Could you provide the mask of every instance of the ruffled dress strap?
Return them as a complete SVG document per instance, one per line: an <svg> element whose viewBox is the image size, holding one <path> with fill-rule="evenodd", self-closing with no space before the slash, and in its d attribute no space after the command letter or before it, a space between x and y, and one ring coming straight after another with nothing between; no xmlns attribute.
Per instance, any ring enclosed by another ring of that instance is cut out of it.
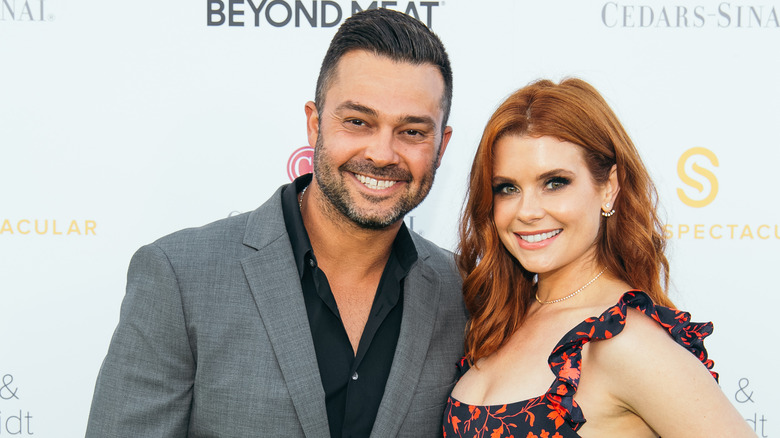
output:
<svg viewBox="0 0 780 438"><path fill-rule="evenodd" d="M706 367L717 381L719 375L712 370L714 363L708 357L702 340L713 332L712 323L691 323L689 313L653 304L649 296L642 291L633 290L625 293L616 305L608 309L597 318L593 317L584 320L565 335L548 358L549 367L557 377L546 394L551 410L549 416L558 426L566 421L573 430L578 430L586 422L582 411L573 399L579 384L583 346L588 342L609 339L623 331L628 308L634 308L654 320L670 334L675 341L696 356Z"/></svg>
<svg viewBox="0 0 780 438"><path fill-rule="evenodd" d="M458 360L457 367L457 371L456 375L458 380L470 369L470 365L466 356L463 356L459 362Z"/></svg>

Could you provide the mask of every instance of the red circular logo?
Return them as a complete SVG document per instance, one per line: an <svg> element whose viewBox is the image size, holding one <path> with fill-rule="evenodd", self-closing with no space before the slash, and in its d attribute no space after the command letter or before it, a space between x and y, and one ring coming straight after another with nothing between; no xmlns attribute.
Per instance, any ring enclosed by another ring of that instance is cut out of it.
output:
<svg viewBox="0 0 780 438"><path fill-rule="evenodd" d="M312 172L313 168L313 157L314 149L309 146L304 146L293 152L288 161L287 167L288 175L291 181L300 176Z"/></svg>

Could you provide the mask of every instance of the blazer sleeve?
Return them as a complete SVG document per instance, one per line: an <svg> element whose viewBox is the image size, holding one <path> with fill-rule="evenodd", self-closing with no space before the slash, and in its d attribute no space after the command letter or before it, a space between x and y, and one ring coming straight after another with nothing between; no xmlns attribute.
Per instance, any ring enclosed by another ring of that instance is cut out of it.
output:
<svg viewBox="0 0 780 438"><path fill-rule="evenodd" d="M108 352L98 375L85 437L187 437L195 369L195 360L186 329L186 322L177 278L169 259L160 247L153 244L141 248L133 257L129 267L126 294L121 307L119 323L113 335Z"/></svg>

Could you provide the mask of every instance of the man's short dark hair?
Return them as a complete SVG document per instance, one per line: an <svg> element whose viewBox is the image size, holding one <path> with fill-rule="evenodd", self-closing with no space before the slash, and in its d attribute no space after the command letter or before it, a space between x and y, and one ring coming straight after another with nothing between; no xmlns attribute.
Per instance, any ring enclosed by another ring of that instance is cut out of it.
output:
<svg viewBox="0 0 780 438"><path fill-rule="evenodd" d="M381 8L363 11L345 20L332 40L321 66L316 88L315 102L318 112L322 113L325 99L325 92L334 76L337 64L343 55L352 50L363 50L392 59L418 65L428 63L437 67L442 75L445 86L441 104L443 115L442 131L446 125L450 111L452 96L452 72L449 58L440 39L420 21L410 16L394 10Z"/></svg>

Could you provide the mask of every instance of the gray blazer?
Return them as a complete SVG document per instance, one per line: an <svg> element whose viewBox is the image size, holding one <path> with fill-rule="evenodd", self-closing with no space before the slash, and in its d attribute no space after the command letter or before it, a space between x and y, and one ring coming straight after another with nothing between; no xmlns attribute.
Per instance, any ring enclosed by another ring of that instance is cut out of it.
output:
<svg viewBox="0 0 780 438"><path fill-rule="evenodd" d="M86 437L325 437L329 436L325 399L300 284L282 214L280 189L259 209L194 229L178 231L138 250L129 267L127 289L117 327L96 383ZM394 360L371 437L428 437L441 435L443 407L456 378L456 362L462 357L466 315L461 297L461 284L451 254L412 233L419 257L405 281L403 317Z"/></svg>

